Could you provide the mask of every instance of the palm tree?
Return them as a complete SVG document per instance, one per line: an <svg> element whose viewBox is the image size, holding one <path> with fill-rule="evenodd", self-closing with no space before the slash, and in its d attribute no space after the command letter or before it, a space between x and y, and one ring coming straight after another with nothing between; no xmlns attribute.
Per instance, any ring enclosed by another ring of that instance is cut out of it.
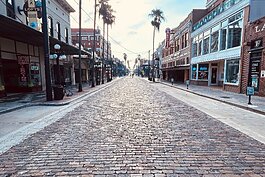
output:
<svg viewBox="0 0 265 177"><path fill-rule="evenodd" d="M154 27L153 32L153 48L152 63L153 68L152 72L153 82L155 82L155 72L154 65L155 67L154 62L154 51L155 35L155 30L157 29L159 32L161 22L165 20L165 18L163 13L164 12L159 9L153 9L149 15L149 16L153 18L153 20L151 22L152 26Z"/></svg>
<svg viewBox="0 0 265 177"><path fill-rule="evenodd" d="M117 18L112 14L115 12L111 7L110 5L107 5L107 10L108 8L106 15L105 22L107 26L107 60L109 60L109 26L113 26L111 25L115 22L115 18ZM111 78L110 78L112 81L112 60L111 63Z"/></svg>
<svg viewBox="0 0 265 177"><path fill-rule="evenodd" d="M104 78L106 67L105 62L104 64L105 56L105 27L106 21L105 21L107 14L109 6L108 3L109 0L99 0L99 6L100 4L99 12L99 16L102 16L103 24L103 38L102 42L103 41L102 62L102 84L104 84Z"/></svg>

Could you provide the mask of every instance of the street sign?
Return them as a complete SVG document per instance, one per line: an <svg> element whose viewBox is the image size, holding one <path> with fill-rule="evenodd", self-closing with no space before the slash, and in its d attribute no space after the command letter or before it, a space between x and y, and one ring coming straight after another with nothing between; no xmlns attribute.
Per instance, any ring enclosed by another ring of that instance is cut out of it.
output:
<svg viewBox="0 0 265 177"><path fill-rule="evenodd" d="M254 87L247 87L247 94L248 96L253 95L254 95Z"/></svg>

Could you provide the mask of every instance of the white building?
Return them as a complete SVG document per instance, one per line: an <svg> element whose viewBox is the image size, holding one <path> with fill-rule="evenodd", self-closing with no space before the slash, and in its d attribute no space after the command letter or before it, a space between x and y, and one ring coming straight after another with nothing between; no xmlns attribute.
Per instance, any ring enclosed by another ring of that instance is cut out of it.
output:
<svg viewBox="0 0 265 177"><path fill-rule="evenodd" d="M37 12L41 5L41 1L28 0L30 1L18 0L5 0L0 2L0 82L0 96L4 96L9 93L18 92L28 92L44 90L46 89L45 83L43 41L43 35L41 31L41 14ZM71 44L70 13L75 11L65 0L47 0L47 11L50 40L50 52L51 54L55 53L53 46L57 43L61 45L60 53L66 55L70 55L78 53L78 49L70 45ZM71 80L70 72L62 70L64 75L64 79ZM61 61L59 65L63 65L66 61ZM51 69L53 63L51 61Z"/></svg>
<svg viewBox="0 0 265 177"><path fill-rule="evenodd" d="M235 92L239 92L240 76L240 62L241 50L244 32L244 26L247 24L249 15L249 8L250 0L227 0L223 1L217 0L208 0L206 7L208 12L203 18L193 25L193 30L191 35L192 39L192 48L191 73L191 80L192 84L211 86L214 85L221 86L226 90Z"/></svg>

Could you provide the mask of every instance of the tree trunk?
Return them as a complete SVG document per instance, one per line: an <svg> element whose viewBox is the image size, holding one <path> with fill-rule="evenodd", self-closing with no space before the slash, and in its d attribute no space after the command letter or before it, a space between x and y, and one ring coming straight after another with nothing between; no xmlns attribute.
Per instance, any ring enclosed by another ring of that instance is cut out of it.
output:
<svg viewBox="0 0 265 177"><path fill-rule="evenodd" d="M153 49L152 62L152 74L153 82L155 82L155 62L154 64L155 59L154 56L155 58L154 54L154 50L155 40L155 27L154 25L153 36Z"/></svg>
<svg viewBox="0 0 265 177"><path fill-rule="evenodd" d="M95 32L96 28L95 30L96 26L96 0L95 0L94 9L94 26L93 30L94 28L93 33L94 38L93 43L93 55L92 53L93 58L91 64L92 65L91 68L91 76L92 82L91 87L95 87L95 71L94 67L95 61L95 38L96 34L95 36L96 30Z"/></svg>
<svg viewBox="0 0 265 177"><path fill-rule="evenodd" d="M103 52L102 59L102 84L104 84L104 80L105 70L106 69L105 64L105 23L103 19L103 49L102 54Z"/></svg>

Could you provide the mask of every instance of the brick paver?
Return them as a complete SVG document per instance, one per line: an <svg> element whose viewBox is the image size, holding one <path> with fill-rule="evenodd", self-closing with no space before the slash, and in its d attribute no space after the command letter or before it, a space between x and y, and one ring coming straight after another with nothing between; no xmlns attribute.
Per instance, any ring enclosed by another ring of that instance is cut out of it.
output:
<svg viewBox="0 0 265 177"><path fill-rule="evenodd" d="M93 177L110 176L152 177L176 176L265 176L265 145L216 120L194 108L154 88L152 84L136 78L127 78L117 82L109 88L87 99L83 105L77 108L58 121L42 130L0 156L0 176L89 176Z"/></svg>

